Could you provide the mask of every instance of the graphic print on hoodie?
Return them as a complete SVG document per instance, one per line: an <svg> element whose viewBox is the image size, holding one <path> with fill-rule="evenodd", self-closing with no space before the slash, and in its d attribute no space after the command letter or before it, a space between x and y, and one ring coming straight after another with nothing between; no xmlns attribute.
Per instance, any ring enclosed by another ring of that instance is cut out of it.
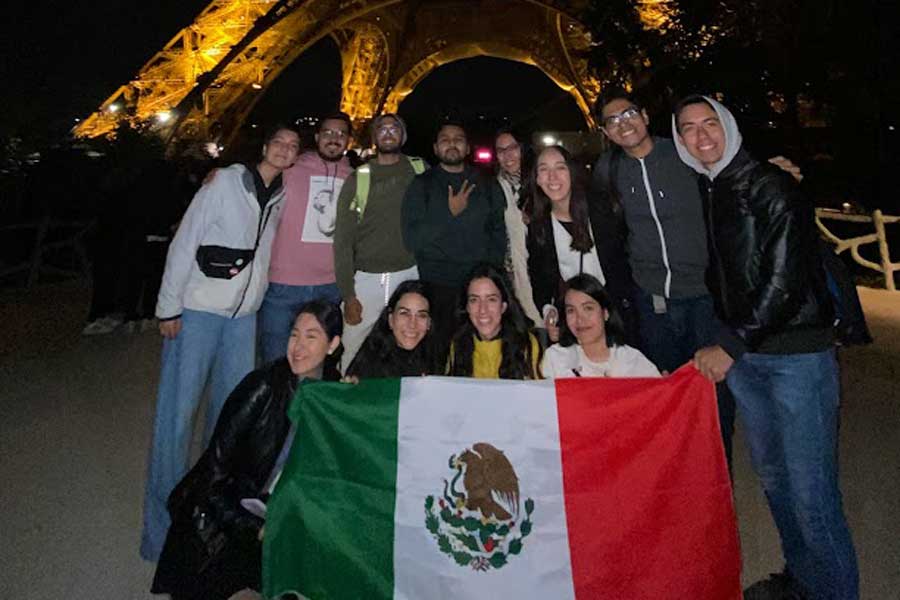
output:
<svg viewBox="0 0 900 600"><path fill-rule="evenodd" d="M326 168L331 172L326 175L314 175L309 178L309 190L307 198L307 205L301 238L303 242L312 243L332 243L335 229L337 199L345 179L337 177L338 164L325 163Z"/></svg>
<svg viewBox="0 0 900 600"><path fill-rule="evenodd" d="M308 151L301 155L292 167L284 171L285 198L283 214L273 245L269 278L270 282L286 285L304 286L329 284L335 281L333 250L333 238L337 199L345 180L353 172L346 157L336 162L325 161L314 151Z"/></svg>

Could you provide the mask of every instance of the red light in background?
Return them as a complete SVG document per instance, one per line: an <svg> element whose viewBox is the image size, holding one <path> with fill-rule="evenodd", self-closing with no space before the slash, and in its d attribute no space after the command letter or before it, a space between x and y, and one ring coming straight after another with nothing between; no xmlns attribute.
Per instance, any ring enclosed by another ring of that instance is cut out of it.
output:
<svg viewBox="0 0 900 600"><path fill-rule="evenodd" d="M486 148L480 148L475 150L475 155L474 160L478 163L490 163L493 157L491 149Z"/></svg>

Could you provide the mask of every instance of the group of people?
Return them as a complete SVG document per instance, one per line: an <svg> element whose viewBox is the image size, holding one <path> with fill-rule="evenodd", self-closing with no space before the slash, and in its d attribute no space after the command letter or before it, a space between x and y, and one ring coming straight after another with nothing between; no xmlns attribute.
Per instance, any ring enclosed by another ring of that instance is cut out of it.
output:
<svg viewBox="0 0 900 600"><path fill-rule="evenodd" d="M338 112L320 120L313 149L301 154L297 131L280 125L267 136L259 162L220 169L195 196L172 242L156 309L165 346L145 499L141 556L159 562L152 590L179 598L224 598L259 585L261 518L241 500L265 498L275 483L295 437L285 409L302 380L433 375L517 379L573 377L657 377L690 362L717 385L723 440L728 456L737 403L757 470L781 535L786 562L785 571L748 589L746 598L857 598L858 574L837 480L838 378L828 289L817 256L812 204L800 194L792 164L758 162L743 148L737 122L725 106L705 96L688 96L672 112L673 139L650 137L646 111L625 91L609 91L597 103L597 117L613 147L594 166L592 183L563 146L545 147L526 165L526 141L505 130L495 135L496 177L487 177L468 164L469 144L462 124L448 121L438 126L433 147L437 166L402 153L407 128L399 115L383 114L370 123L374 158L353 171L344 155L352 134L349 117ZM210 396L202 457L191 469L189 463L191 418L208 383ZM262 367L256 371L257 324Z"/></svg>

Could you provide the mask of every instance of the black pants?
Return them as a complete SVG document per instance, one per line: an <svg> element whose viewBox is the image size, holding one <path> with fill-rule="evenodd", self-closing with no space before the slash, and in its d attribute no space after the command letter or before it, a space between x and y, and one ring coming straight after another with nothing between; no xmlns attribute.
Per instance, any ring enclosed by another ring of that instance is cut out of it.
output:
<svg viewBox="0 0 900 600"><path fill-rule="evenodd" d="M148 242L143 235L128 240L127 244L126 257L127 262L123 274L123 305L126 312L126 320L148 319L153 317L163 274L169 243L165 242Z"/></svg>
<svg viewBox="0 0 900 600"><path fill-rule="evenodd" d="M430 283L432 300L430 310L436 348L442 364L444 363L449 349L450 342L459 324L459 319L462 318L459 313L459 287Z"/></svg>
<svg viewBox="0 0 900 600"><path fill-rule="evenodd" d="M119 285L125 256L123 231L116 224L100 222L88 243L88 250L91 263L92 279L92 297L88 321L108 316L112 313L118 312L121 307L119 291Z"/></svg>

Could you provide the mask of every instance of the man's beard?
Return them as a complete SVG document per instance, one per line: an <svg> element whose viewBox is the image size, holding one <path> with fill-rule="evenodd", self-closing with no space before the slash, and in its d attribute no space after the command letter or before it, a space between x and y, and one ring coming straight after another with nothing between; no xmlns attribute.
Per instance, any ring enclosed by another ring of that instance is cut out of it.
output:
<svg viewBox="0 0 900 600"><path fill-rule="evenodd" d="M454 167L463 164L465 160L465 156L460 154L455 158L450 158L446 154L440 158L440 162L442 165Z"/></svg>
<svg viewBox="0 0 900 600"><path fill-rule="evenodd" d="M386 146L376 144L376 150L378 154L384 155L399 154L401 149L399 142Z"/></svg>
<svg viewBox="0 0 900 600"><path fill-rule="evenodd" d="M330 156L325 154L317 148L317 153L322 160L329 162L339 162L343 157L344 152L340 152L335 156Z"/></svg>

